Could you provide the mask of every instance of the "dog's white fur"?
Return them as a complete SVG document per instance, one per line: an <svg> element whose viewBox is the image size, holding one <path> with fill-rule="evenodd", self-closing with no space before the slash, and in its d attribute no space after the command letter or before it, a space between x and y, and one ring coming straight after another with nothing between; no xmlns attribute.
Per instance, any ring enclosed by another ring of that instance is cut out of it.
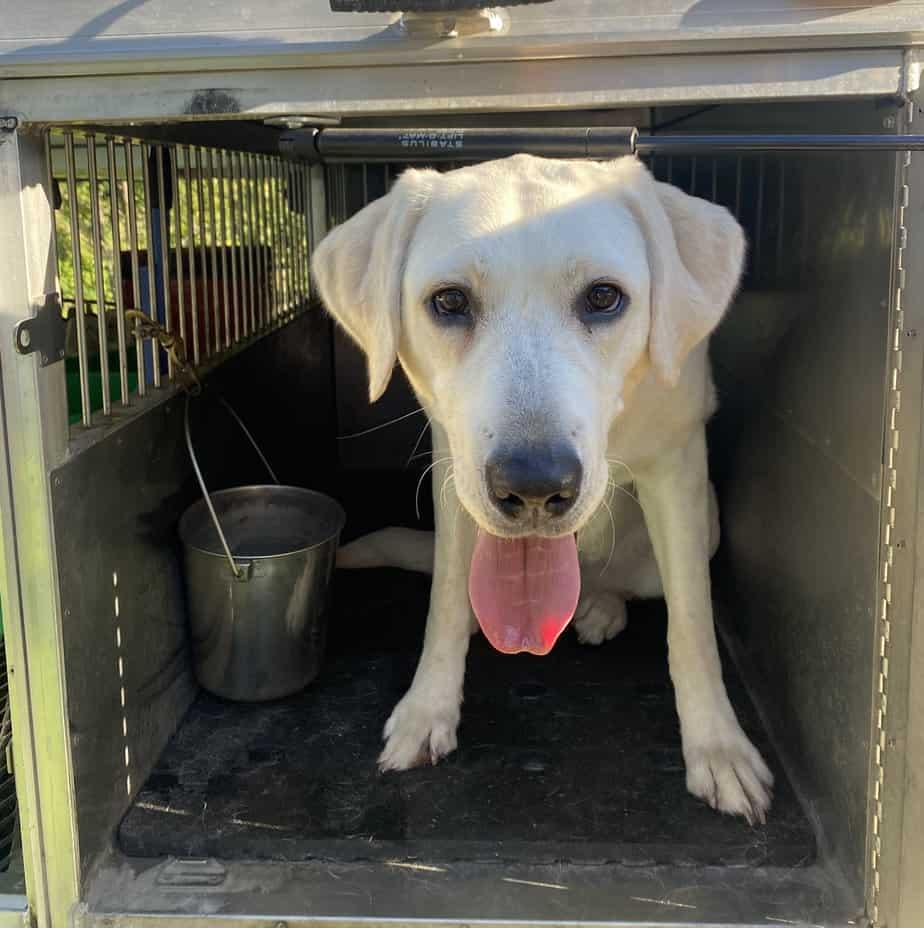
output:
<svg viewBox="0 0 924 928"><path fill-rule="evenodd" d="M499 441L539 442L564 437L578 450L585 476L574 508L554 524L530 530L557 535L578 532L584 589L574 623L582 641L598 644L623 629L626 598L665 595L669 612L669 662L680 722L688 790L722 811L763 821L770 803L771 773L740 727L724 687L714 628L708 564L718 542L716 507L708 477L704 425L716 406L706 344L738 286L745 246L742 231L727 210L655 181L633 157L606 163L556 161L520 155L443 174L428 170L407 170L387 194L332 231L316 249L312 268L324 303L367 355L371 401L382 394L399 359L433 426L435 546L420 534L392 528L343 548L340 566L391 564L434 572L423 652L412 685L386 724L382 769L406 769L428 757L433 763L456 747L466 653L473 626L467 584L476 526L500 536L518 534L491 504L484 476L486 460ZM587 326L575 308L588 285L601 279L617 282L631 302L619 320ZM441 324L429 305L431 293L449 285L463 286L477 301L475 323L469 327Z"/></svg>

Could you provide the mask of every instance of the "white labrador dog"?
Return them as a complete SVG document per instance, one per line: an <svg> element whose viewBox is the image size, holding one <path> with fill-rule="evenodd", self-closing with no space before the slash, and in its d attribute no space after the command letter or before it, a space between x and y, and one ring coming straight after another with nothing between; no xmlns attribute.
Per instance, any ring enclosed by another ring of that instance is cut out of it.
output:
<svg viewBox="0 0 924 928"><path fill-rule="evenodd" d="M430 170L407 170L389 192L328 234L312 258L314 276L326 306L367 355L371 401L382 395L398 359L433 425L435 535L388 529L342 548L338 563L349 568L387 564L434 571L424 646L413 682L386 725L381 768L400 770L445 756L455 748L472 614L494 648L546 654L572 618L581 640L596 645L625 627L625 599L665 595L669 612L669 663L681 728L688 789L717 809L763 822L771 799L772 774L741 728L726 694L715 637L708 565L718 541L717 512L708 474L704 425L717 404L707 354L707 338L721 319L739 282L745 246L742 230L727 210L658 182L634 157L605 163L548 160L522 155L441 174ZM638 500L620 491L635 486Z"/></svg>

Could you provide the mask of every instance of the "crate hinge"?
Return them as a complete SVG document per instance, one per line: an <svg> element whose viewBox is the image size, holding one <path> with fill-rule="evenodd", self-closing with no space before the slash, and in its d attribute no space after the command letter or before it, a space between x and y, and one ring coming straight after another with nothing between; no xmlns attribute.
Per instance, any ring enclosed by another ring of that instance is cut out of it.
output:
<svg viewBox="0 0 924 928"><path fill-rule="evenodd" d="M36 306L33 317L19 322L14 328L14 346L17 352L22 355L38 354L41 366L45 367L63 360L65 355L65 344L67 323L62 314L61 299L57 292L44 295L42 304Z"/></svg>
<svg viewBox="0 0 924 928"><path fill-rule="evenodd" d="M0 144L3 144L18 128L19 122L18 118L14 116L0 116Z"/></svg>

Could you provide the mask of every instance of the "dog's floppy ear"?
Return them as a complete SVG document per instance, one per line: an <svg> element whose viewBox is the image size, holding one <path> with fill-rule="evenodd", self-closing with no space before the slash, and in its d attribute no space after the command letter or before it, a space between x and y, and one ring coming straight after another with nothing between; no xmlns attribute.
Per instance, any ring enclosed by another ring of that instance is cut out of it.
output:
<svg viewBox="0 0 924 928"><path fill-rule="evenodd" d="M330 312L365 353L368 367L370 402L376 401L386 389L396 362L400 335L401 288L408 248L419 217L425 207L434 171L409 170L397 180L389 193L371 203L345 222L331 230L317 247L311 261L312 271L322 300Z"/></svg>
<svg viewBox="0 0 924 928"><path fill-rule="evenodd" d="M649 339L649 355L660 377L671 386L677 384L684 361L691 350L716 328L736 291L742 271L745 251L745 237L740 225L725 208L685 193L672 185L653 181L647 171L643 169L645 176L634 205L645 232L651 275L651 323Z"/></svg>

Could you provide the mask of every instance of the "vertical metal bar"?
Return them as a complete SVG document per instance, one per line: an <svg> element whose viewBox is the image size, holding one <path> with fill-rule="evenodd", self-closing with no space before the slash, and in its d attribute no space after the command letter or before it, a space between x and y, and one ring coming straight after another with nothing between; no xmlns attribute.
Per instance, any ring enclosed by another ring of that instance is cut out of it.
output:
<svg viewBox="0 0 924 928"><path fill-rule="evenodd" d="M277 317L284 317L285 313L284 251L281 233L280 214L280 194L279 159L273 158L270 162L272 173L271 219L274 256L274 294L275 308Z"/></svg>
<svg viewBox="0 0 924 928"><path fill-rule="evenodd" d="M235 345L241 340L241 310L238 283L238 265L240 258L240 251L238 243L240 229L239 212L237 202L239 187L235 169L233 154L229 154L229 192L231 265L233 304L233 337ZM221 158L224 162L224 153Z"/></svg>
<svg viewBox="0 0 924 928"><path fill-rule="evenodd" d="M255 334L257 330L254 281L254 258L253 247L254 237L251 217L252 193L249 167L243 155L239 154L241 166L242 186L242 203L245 221L244 225L246 233L247 243L246 251L247 257L247 306L249 315L248 328L250 334ZM245 164L247 169L245 178Z"/></svg>
<svg viewBox="0 0 924 928"><path fill-rule="evenodd" d="M95 135L87 134L86 139L91 215L91 228L94 264L94 276L96 293L99 370L101 381L102 414L109 416L111 412L111 402L109 388L109 367L105 294L105 285L101 231L100 196L97 172L96 141Z"/></svg>
<svg viewBox="0 0 924 928"><path fill-rule="evenodd" d="M129 402L128 367L123 295L122 291L120 211L118 204L118 182L115 146L115 141L111 136L106 139L108 176L110 195L110 211L113 257L113 280L115 303L120 385L120 397L122 406L127 406Z"/></svg>
<svg viewBox="0 0 924 928"><path fill-rule="evenodd" d="M734 214L736 219L740 219L742 184L742 158L740 155L736 157L736 172L735 195L735 207Z"/></svg>
<svg viewBox="0 0 924 928"><path fill-rule="evenodd" d="M220 212L221 262L222 294L224 329L224 346L226 350L232 344L231 319L228 273L228 239L226 202L226 191L224 165L224 153L219 149L217 157L218 205Z"/></svg>
<svg viewBox="0 0 924 928"><path fill-rule="evenodd" d="M287 160L284 164L286 175L286 203L287 207L289 264L291 271L293 301L291 309L292 315L296 312L301 296L300 266L298 260L297 217L295 210L297 203L297 196L295 190L294 165Z"/></svg>
<svg viewBox="0 0 924 928"><path fill-rule="evenodd" d="M280 190L280 201L282 234L284 243L286 284L286 295L285 314L286 318L291 318L297 299L294 272L294 265L291 252L292 245L290 205L289 197L291 184L289 174L289 164L281 160L279 166L281 179Z"/></svg>
<svg viewBox="0 0 924 928"><path fill-rule="evenodd" d="M673 184L673 156L668 154L667 159L667 182Z"/></svg>
<svg viewBox="0 0 924 928"><path fill-rule="evenodd" d="M208 202L212 288L213 315L214 325L214 349L216 353L221 351L221 333L222 325L220 301L219 297L218 262L216 242L217 232L215 209L215 198L214 165L212 149L205 149L208 174ZM200 175L200 185L202 180Z"/></svg>
<svg viewBox="0 0 924 928"><path fill-rule="evenodd" d="M314 219L313 180L311 167L306 164L305 169L306 191L306 237L308 253L306 264L306 272L308 276L308 297L311 298L314 285L311 273L311 266L310 262L314 252L315 242ZM386 172L388 167L386 164Z"/></svg>
<svg viewBox="0 0 924 928"><path fill-rule="evenodd" d="M153 198L149 166L150 156L154 149L152 145L142 145L143 184L145 207L146 237L146 262L148 274L149 308L149 315L156 320L158 313L156 271L154 255ZM152 361L152 378L155 388L161 387L161 378L158 349L157 345L152 342L150 346Z"/></svg>
<svg viewBox="0 0 924 928"><path fill-rule="evenodd" d="M183 259L182 234L182 219L181 198L179 190L179 178L178 155L176 148L170 148L171 164L174 181L173 212L174 224L173 222L174 234L173 242L177 287L177 309L179 334L185 346L187 338L187 333L185 301L185 279Z"/></svg>
<svg viewBox="0 0 924 928"><path fill-rule="evenodd" d="M364 207L369 204L368 177L368 172L367 163L362 163L362 190L363 200L362 204Z"/></svg>
<svg viewBox="0 0 924 928"><path fill-rule="evenodd" d="M84 426L91 427L92 417L89 389L89 376L87 352L85 306L83 292L82 264L75 158L73 132L64 132L66 175L74 273L75 322L77 338L80 393L81 399L81 418Z"/></svg>
<svg viewBox="0 0 924 928"><path fill-rule="evenodd" d="M297 312L303 300L301 265L299 258L299 231L298 212L297 171L294 163L288 161L287 165L288 185L288 193L287 202L289 209L290 237L290 260L292 271L295 300L293 307L293 314Z"/></svg>
<svg viewBox="0 0 924 928"><path fill-rule="evenodd" d="M260 229L261 277L261 302L264 308L264 314L268 324L275 321L274 307L272 302L270 288L270 276L272 265L272 258L269 246L270 239L267 218L267 187L266 160L264 156L257 156L258 192L258 221Z"/></svg>
<svg viewBox="0 0 924 928"><path fill-rule="evenodd" d="M171 288L169 261L168 255L170 243L168 229L166 188L165 153L165 147L161 145L156 147L157 157L159 231L161 247L161 265L164 308L164 317L163 324L168 333L173 331ZM175 375L174 367L172 358L168 355L168 378L171 382ZM159 368L158 348L156 344L151 344L154 355L155 366Z"/></svg>
<svg viewBox="0 0 924 928"><path fill-rule="evenodd" d="M765 162L763 155L758 155L758 181L755 226L753 234L754 246L754 279L760 279L761 258L763 233Z"/></svg>
<svg viewBox="0 0 924 928"><path fill-rule="evenodd" d="M281 294L282 251L280 245L277 220L278 204L277 160L271 157L266 159L265 166L267 178L267 192L268 196L267 207L268 238L271 257L270 296L273 318L278 321L283 316Z"/></svg>
<svg viewBox="0 0 924 928"><path fill-rule="evenodd" d="M387 163L384 166L384 185L386 195L390 190L392 181L391 180L391 165Z"/></svg>
<svg viewBox="0 0 924 928"><path fill-rule="evenodd" d="M295 172L298 178L298 229L299 251L299 265L302 270L302 300L307 307L311 292L311 283L308 272L308 263L311 259L311 252L308 246L308 164L295 164Z"/></svg>
<svg viewBox="0 0 924 928"><path fill-rule="evenodd" d="M276 298L276 273L279 266L279 254L273 237L275 230L273 224L273 203L274 191L273 158L263 157L261 166L263 181L264 200L263 205L263 226L265 230L266 242L266 299L270 316L274 322L279 322L279 302Z"/></svg>
<svg viewBox="0 0 924 928"><path fill-rule="evenodd" d="M260 200L262 193L258 167L258 158L252 154L248 154L248 168L252 185L251 214L255 254L254 255L255 277L254 281L256 310L259 328L263 330L269 322L268 309L265 303L263 286L265 257L263 253Z"/></svg>
<svg viewBox="0 0 924 928"><path fill-rule="evenodd" d="M202 315L204 327L204 342L203 349L205 359L211 355L211 316L209 304L208 270L203 175L202 152L200 148L195 148L196 182L196 200L198 207L197 224L199 236L199 271L202 277Z"/></svg>
<svg viewBox="0 0 924 928"><path fill-rule="evenodd" d="M197 280L195 261L194 218L192 184L190 168L192 146L186 146L183 151L184 161L184 179L186 190L188 239L187 246L188 271L190 291L190 311L192 331L191 335L194 365L200 364L199 323Z"/></svg>
<svg viewBox="0 0 924 928"><path fill-rule="evenodd" d="M231 152L229 156L236 181L236 189L234 227L239 240L238 253L240 273L239 277L240 295L240 339L246 339L249 334L249 315L247 299L247 272L245 215L244 202L244 179L242 173L239 153Z"/></svg>
<svg viewBox="0 0 924 928"><path fill-rule="evenodd" d="M135 148L131 140L124 140L124 146L126 169L126 181L128 189L128 228L132 281L132 307L139 311L142 307L138 237L138 224L136 194L137 194L134 168L134 158ZM144 368L144 352L143 341L136 327L135 336L136 364L139 396L143 397L148 393Z"/></svg>
<svg viewBox="0 0 924 928"><path fill-rule="evenodd" d="M690 190L690 195L695 195L696 188L697 160L697 156L693 155L690 160L691 171Z"/></svg>
<svg viewBox="0 0 924 928"><path fill-rule="evenodd" d="M301 207L303 216L303 266L305 278L305 300L310 302L312 285L310 270L310 261L313 249L312 234L311 186L310 169L309 165L300 165L298 169L301 175L302 193Z"/></svg>
<svg viewBox="0 0 924 928"><path fill-rule="evenodd" d="M716 204L718 197L717 183L718 179L718 158L713 156L712 163L712 178L711 201Z"/></svg>
<svg viewBox="0 0 924 928"><path fill-rule="evenodd" d="M280 164L281 184L281 193L280 200L282 231L285 256L286 296L285 317L290 318L294 310L296 299L294 283L293 266L291 258L291 220L289 206L290 185L289 174L289 164L283 160Z"/></svg>
<svg viewBox="0 0 924 928"><path fill-rule="evenodd" d="M775 271L777 285L778 284L782 269L783 260L784 238L785 182L785 159L780 156L779 165L779 182L777 228L776 259L776 266Z"/></svg>
<svg viewBox="0 0 924 928"><path fill-rule="evenodd" d="M245 253L246 241L244 227L244 181L241 175L241 167L235 151L227 154L231 164L231 182L233 190L231 217L231 225L235 240L235 251L238 255L234 266L241 271L236 280L238 287L235 299L235 312L240 312L240 319L235 319L235 329L238 333L238 339L247 338L247 259Z"/></svg>
<svg viewBox="0 0 924 928"><path fill-rule="evenodd" d="M296 170L299 176L300 204L299 208L300 218L300 233L302 261L303 285L303 295L306 306L310 298L311 281L309 264L310 260L309 225L310 210L308 189L309 183L309 165L297 165Z"/></svg>

